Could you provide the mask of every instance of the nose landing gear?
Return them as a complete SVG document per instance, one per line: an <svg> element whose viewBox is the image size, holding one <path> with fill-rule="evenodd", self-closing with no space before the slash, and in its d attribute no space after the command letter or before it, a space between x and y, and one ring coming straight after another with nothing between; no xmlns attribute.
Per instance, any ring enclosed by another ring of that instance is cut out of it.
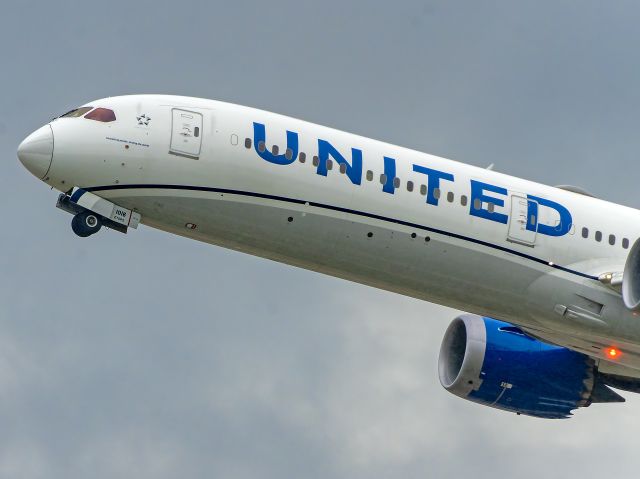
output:
<svg viewBox="0 0 640 479"><path fill-rule="evenodd" d="M96 215L89 211L85 211L75 215L72 220L71 224L73 232L80 237L88 237L98 232L102 226L102 221L98 215Z"/></svg>
<svg viewBox="0 0 640 479"><path fill-rule="evenodd" d="M116 231L126 234L129 228L137 228L141 220L141 216L139 213L120 206L106 199L100 197L88 191L78 188L73 188L71 192L59 194L56 206L64 211L74 215L71 225L74 233L81 237L88 237L98 232L103 226Z"/></svg>

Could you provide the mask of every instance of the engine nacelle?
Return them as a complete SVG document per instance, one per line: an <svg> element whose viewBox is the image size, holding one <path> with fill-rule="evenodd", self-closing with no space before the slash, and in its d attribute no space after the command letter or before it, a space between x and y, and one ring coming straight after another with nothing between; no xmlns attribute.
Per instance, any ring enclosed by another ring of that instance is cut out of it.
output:
<svg viewBox="0 0 640 479"><path fill-rule="evenodd" d="M456 318L447 329L441 347L439 361L439 376L442 386L450 392L465 399L485 405L521 414L544 418L565 418L571 416L571 411L577 408L589 406L592 402L622 402L623 398L608 388L599 377L594 360L587 356L562 347L550 345L527 335L519 328L508 323L473 315L463 315Z"/></svg>
<svg viewBox="0 0 640 479"><path fill-rule="evenodd" d="M622 282L622 295L625 306L632 311L636 311L640 310L640 239L635 242L630 251L625 264Z"/></svg>

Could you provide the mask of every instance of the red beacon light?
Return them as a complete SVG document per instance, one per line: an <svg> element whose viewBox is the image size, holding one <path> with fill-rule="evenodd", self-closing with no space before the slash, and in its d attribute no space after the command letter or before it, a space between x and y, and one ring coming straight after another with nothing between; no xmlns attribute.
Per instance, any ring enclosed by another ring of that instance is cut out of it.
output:
<svg viewBox="0 0 640 479"><path fill-rule="evenodd" d="M610 347L606 349L606 356L610 359L615 359L619 358L621 354L620 350L614 347Z"/></svg>

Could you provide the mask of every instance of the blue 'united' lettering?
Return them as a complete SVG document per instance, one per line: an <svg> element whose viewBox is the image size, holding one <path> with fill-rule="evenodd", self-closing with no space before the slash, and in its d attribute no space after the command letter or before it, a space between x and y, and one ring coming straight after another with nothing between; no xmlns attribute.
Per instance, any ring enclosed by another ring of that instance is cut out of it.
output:
<svg viewBox="0 0 640 479"><path fill-rule="evenodd" d="M528 219L526 229L547 236L558 237L568 234L572 225L572 215L566 207L552 200L528 194L527 213ZM470 185L469 215L505 225L509 222L509 215L495 210L495 207L504 208L508 192L507 188L472 179ZM363 151L352 147L350 161L327 140L318 139L318 163L316 167L316 174L327 177L328 173L328 162L331 158L338 164L352 184L356 186L361 185L363 169ZM286 130L287 148L283 154L275 154L266 147L266 129L264 124L254 121L253 126L254 147L259 157L270 163L280 165L289 165L297 160L299 152L299 142L298 133ZM411 171L427 176L426 203L435 206L439 204L435 191L441 188L441 181L455 182L454 174L415 164ZM383 173L382 192L394 195L396 188L396 158L383 156ZM559 218L553 225L540 221L540 212L546 209L555 211Z"/></svg>

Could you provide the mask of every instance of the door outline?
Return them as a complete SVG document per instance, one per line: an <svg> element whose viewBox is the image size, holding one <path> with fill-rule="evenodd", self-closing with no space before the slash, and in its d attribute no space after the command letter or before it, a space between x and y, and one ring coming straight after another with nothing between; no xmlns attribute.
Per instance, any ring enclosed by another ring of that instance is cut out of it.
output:
<svg viewBox="0 0 640 479"><path fill-rule="evenodd" d="M537 205L537 201L527 198L524 194L514 193L510 195L510 213L509 220L507 241L523 245L534 248L537 235L537 229L538 219L535 215L539 212L539 208L529 208L529 204L532 203ZM528 218L530 210L537 212ZM527 226L533 226L533 229L527 229Z"/></svg>
<svg viewBox="0 0 640 479"><path fill-rule="evenodd" d="M173 155L198 160L200 156L202 145L203 121L203 114L181 108L172 108L171 121L171 129L170 148L169 153Z"/></svg>

